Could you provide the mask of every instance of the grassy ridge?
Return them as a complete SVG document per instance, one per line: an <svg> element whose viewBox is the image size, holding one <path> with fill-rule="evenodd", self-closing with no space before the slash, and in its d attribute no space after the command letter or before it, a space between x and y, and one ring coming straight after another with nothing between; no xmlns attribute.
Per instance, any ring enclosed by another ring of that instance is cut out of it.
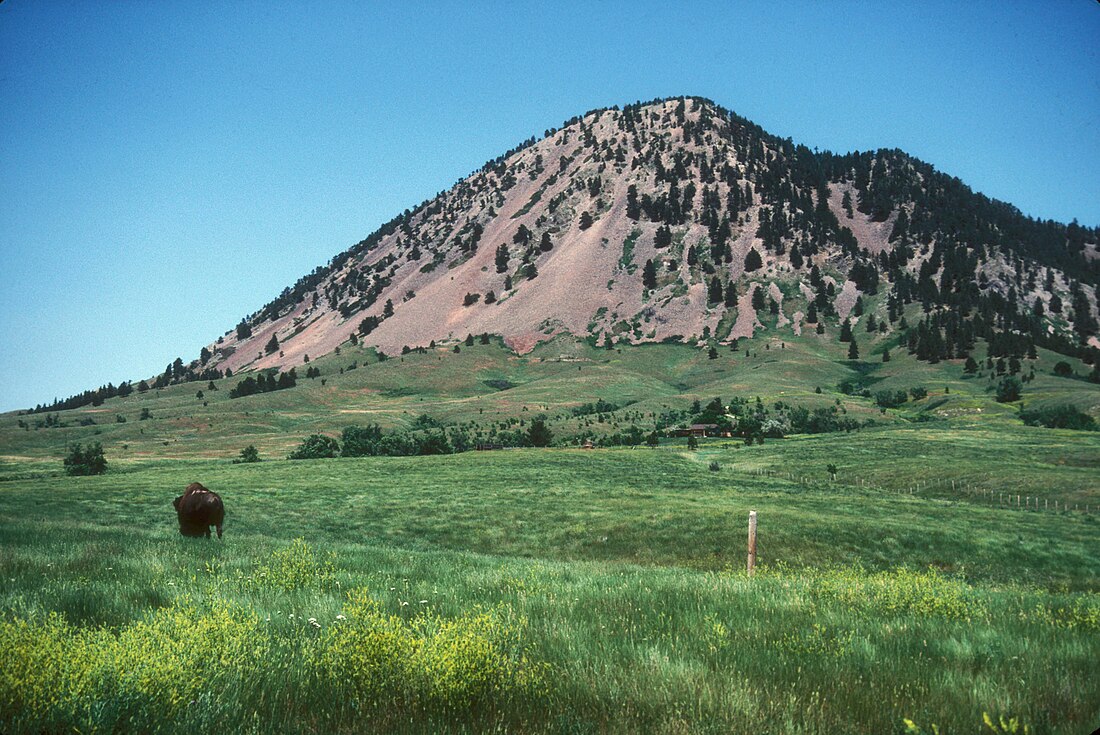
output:
<svg viewBox="0 0 1100 735"><path fill-rule="evenodd" d="M421 413L449 425L522 419L540 411L547 413L560 440L584 430L609 432L632 421L651 426L655 416L668 409L686 410L694 399L746 397L818 407L839 404L852 417L894 426L918 419L988 427L1019 426L1018 407L994 402L990 377L966 378L958 361L927 365L899 352L890 362L851 363L843 359L844 345L829 337L788 335L783 338L743 340L739 351L720 350L718 360L708 360L705 351L682 345L648 345L609 351L561 337L519 357L498 343L465 347L457 354L446 348L379 361L374 350L346 346L342 351L310 362L322 371L322 378L301 381L294 389L236 399L227 397L239 378L214 381L219 390L210 391L204 382L176 385L64 413L65 429L22 430L16 423L37 418L0 414L0 475L34 460L59 458L67 442L101 440L110 457L120 461L191 457L231 456L249 442L268 455L285 456L301 437L316 432L337 434L344 426L373 422L389 429L409 428ZM1078 379L1053 377L1051 371L1057 356L1040 351L1035 380L1025 387L1024 404L1070 403L1095 414L1100 410L1100 387ZM862 376L870 391L926 387L929 397L882 413L871 399L848 396L837 391L843 381ZM624 407L610 423L598 424L571 416L571 409L600 399ZM492 386L498 380L512 386L504 391ZM152 419L139 421L142 409L149 409Z"/></svg>

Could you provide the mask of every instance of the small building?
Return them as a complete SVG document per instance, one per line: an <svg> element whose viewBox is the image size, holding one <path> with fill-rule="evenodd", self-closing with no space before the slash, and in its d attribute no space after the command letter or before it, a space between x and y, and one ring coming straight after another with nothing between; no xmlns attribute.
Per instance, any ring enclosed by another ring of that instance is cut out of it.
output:
<svg viewBox="0 0 1100 735"><path fill-rule="evenodd" d="M705 424L693 424L687 427L680 427L672 430L671 435L675 437L688 437L692 436L696 437L719 436L718 425L713 423L707 423Z"/></svg>

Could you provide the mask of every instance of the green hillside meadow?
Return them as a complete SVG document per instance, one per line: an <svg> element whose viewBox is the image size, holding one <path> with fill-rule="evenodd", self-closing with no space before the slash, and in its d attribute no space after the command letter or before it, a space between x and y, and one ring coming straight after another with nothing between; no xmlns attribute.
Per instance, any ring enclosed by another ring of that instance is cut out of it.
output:
<svg viewBox="0 0 1100 735"><path fill-rule="evenodd" d="M389 357L353 346L311 362L322 374L286 390L230 400L237 378L170 386L58 414L60 426L42 426L46 414L0 415L0 732L257 732L880 733L1085 733L1100 724L1100 433L1024 426L1020 409L1069 404L1097 416L1100 387L1085 380L1089 367L1071 360L1075 376L1053 375L1059 356L1040 351L1020 402L996 403L991 370L967 377L960 362L920 363L885 339L852 362L833 338L789 335L754 339L709 360L706 349L673 344L606 349L559 337L520 357L496 342ZM636 425L648 435L662 415L685 415L715 397L836 409L865 425L857 431L790 436L747 445L738 439L661 438L658 446L578 448L578 437L608 437ZM554 446L430 456L286 460L305 436L375 423L389 432L428 426L488 435L492 427L523 431L538 414L546 416ZM195 480L222 495L228 513L223 541L180 538L171 501ZM101 442L110 465L105 476L68 477L61 460L73 442ZM928 394L890 409L839 389L847 380L873 392L924 388ZM758 511L760 568L745 573L748 511ZM248 444L258 448L260 463L232 463ZM584 412L596 400L614 404L615 411Z"/></svg>

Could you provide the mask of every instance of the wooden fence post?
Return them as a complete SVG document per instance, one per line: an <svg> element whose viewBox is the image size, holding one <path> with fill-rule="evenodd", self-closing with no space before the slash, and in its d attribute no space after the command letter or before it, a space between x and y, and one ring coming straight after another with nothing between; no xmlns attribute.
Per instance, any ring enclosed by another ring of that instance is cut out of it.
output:
<svg viewBox="0 0 1100 735"><path fill-rule="evenodd" d="M754 574L754 570L756 561L756 543L757 515L756 511L750 511L749 515L748 536L748 544L747 571L750 576Z"/></svg>

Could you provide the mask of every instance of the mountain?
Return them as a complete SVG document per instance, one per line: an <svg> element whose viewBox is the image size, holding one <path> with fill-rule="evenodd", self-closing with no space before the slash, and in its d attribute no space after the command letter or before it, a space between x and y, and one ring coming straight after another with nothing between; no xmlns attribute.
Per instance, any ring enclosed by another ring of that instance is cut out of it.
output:
<svg viewBox="0 0 1100 735"><path fill-rule="evenodd" d="M1021 356L1039 346L1099 364L1097 284L1100 279L1100 230L1033 219L896 149L834 155L781 139L707 99L680 97L587 112L485 164L449 190L401 214L303 278L201 351L200 360L172 365L157 381L168 382L271 368L287 370L357 340L391 354L414 347L456 342L471 334L494 333L521 354L559 333L573 334L604 344L664 341L724 343L765 331L843 330L845 321L872 321L874 335L898 339L922 360L964 359L981 339L990 344L989 356ZM907 304L921 305L914 324L906 320Z"/></svg>

